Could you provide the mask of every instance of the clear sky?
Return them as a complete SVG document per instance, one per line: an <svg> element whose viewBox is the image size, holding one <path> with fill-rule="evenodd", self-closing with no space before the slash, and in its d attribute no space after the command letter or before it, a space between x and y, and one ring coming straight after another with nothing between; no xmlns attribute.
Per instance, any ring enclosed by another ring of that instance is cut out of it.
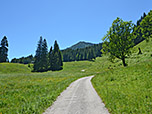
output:
<svg viewBox="0 0 152 114"><path fill-rule="evenodd" d="M57 40L61 49L64 49L80 41L85 41L95 43L101 42L101 38L104 36L111 25L114 19L118 17L122 18L124 21L128 21L132 20L135 23L141 16L145 11L146 15L152 8L152 0L0 0L0 41L5 34L8 38L9 44L9 59L16 57L28 56L30 54L34 55L36 50L38 41L41 36L47 39L48 47L54 44L54 41Z"/></svg>

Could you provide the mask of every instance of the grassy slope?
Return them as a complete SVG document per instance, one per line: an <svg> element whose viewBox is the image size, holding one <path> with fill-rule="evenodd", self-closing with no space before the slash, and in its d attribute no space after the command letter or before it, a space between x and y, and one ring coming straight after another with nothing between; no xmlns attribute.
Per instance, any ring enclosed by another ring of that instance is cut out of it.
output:
<svg viewBox="0 0 152 114"><path fill-rule="evenodd" d="M103 100L106 106L110 112L114 114L123 113L135 113L139 114L148 113L152 113L152 56L151 58L152 50L152 41L148 43L145 42L145 41L134 47L132 56L126 60L129 66L125 68L123 67L112 67L115 65L119 65L121 61L117 60L114 64L111 65L108 71L97 74L95 78L94 77L92 81L95 88L100 96ZM142 55L138 55L138 47L140 47L143 53Z"/></svg>
<svg viewBox="0 0 152 114"><path fill-rule="evenodd" d="M0 63L0 74L4 73L8 73L6 74L11 73L30 73L30 68L29 68L26 66L21 64L7 63Z"/></svg>

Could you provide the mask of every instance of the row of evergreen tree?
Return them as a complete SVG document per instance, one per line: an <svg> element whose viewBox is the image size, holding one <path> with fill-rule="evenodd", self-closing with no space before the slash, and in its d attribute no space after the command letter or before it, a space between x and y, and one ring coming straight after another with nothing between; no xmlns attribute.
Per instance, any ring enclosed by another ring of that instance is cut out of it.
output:
<svg viewBox="0 0 152 114"><path fill-rule="evenodd" d="M43 39L41 36L40 39L38 43L38 46L36 52L34 64L33 69L34 72L42 72L50 70L54 71L63 69L63 64L61 52L59 48L59 44L58 46L57 41L55 41L54 46L54 50L51 46L49 53L48 50L48 48L46 39L43 40Z"/></svg>
<svg viewBox="0 0 152 114"><path fill-rule="evenodd" d="M8 41L6 36L5 35L1 41L0 46L0 63L5 62L9 62L8 57Z"/></svg>
<svg viewBox="0 0 152 114"><path fill-rule="evenodd" d="M11 63L18 63L25 64L29 64L34 62L34 58L33 55L30 55L26 57L22 57L17 59L18 58L13 58L11 61Z"/></svg>
<svg viewBox="0 0 152 114"><path fill-rule="evenodd" d="M101 57L101 53L102 54L100 50L102 49L102 43L98 44L94 44L93 46L91 46L84 48L74 50L70 48L66 49L61 51L63 56L63 61L66 62L75 61L90 60L95 59L97 57ZM13 63L29 64L34 62L35 61L35 57L34 57L31 55L30 55L26 57L22 57L17 59L18 58L14 58L10 61Z"/></svg>
<svg viewBox="0 0 152 114"><path fill-rule="evenodd" d="M101 57L101 51L100 51L102 48L102 43L98 44L94 44L93 46L85 47L87 48L82 48L74 50L70 48L63 50L62 49L63 59L64 62L77 61L88 60L92 60L96 58L97 57Z"/></svg>

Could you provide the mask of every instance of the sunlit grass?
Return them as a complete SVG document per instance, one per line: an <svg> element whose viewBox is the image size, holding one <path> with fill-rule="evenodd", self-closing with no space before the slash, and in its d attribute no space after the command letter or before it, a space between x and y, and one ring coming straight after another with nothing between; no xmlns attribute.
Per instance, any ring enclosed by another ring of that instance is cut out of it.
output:
<svg viewBox="0 0 152 114"><path fill-rule="evenodd" d="M133 53L130 57L126 59L128 66L129 67L121 67L123 66L117 67L112 67L108 70L96 75L97 76L93 78L92 82L96 90L104 102L110 113L117 114L128 114L132 113L139 114L148 114L152 113L152 55L151 57L152 49L152 42L147 43L144 41L132 49ZM110 66L121 64L121 60L118 60ZM140 47L142 51L143 54L139 55L138 54L138 47Z"/></svg>
<svg viewBox="0 0 152 114"><path fill-rule="evenodd" d="M18 64L9 64L7 63L8 70L1 70L3 73L0 74L0 113L9 113L14 114L19 113L23 114L40 113L44 112L46 108L50 106L64 89L72 82L77 79L84 76L88 76L92 74L91 72L87 70L84 72L80 71L86 68L89 68L92 63L92 62L87 61L83 62L79 61L81 62L74 62L64 63L64 69L61 71L52 72L52 71L47 72L43 73L30 73L30 69L27 66ZM23 69L28 69L26 74ZM16 69L12 72L12 70L8 68ZM17 73L14 72L17 68ZM4 66L4 63L0 65Z"/></svg>
<svg viewBox="0 0 152 114"><path fill-rule="evenodd" d="M9 113L13 114L18 113L38 113L43 112L46 107L49 107L60 93L62 91L73 81L81 76L57 76L46 74L37 75L31 74L32 75L28 74L30 75L24 76L20 75L7 77L0 79L1 86L0 87L1 91L0 100L0 112L5 113Z"/></svg>
<svg viewBox="0 0 152 114"><path fill-rule="evenodd" d="M6 74L13 73L30 73L30 68L26 67L26 66L21 64L7 63L0 63L0 74L6 73L4 74L8 73Z"/></svg>

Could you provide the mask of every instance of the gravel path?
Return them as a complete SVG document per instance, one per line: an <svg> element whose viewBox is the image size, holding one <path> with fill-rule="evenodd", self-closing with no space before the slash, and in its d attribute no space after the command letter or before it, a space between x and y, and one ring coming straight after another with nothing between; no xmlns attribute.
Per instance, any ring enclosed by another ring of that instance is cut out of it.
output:
<svg viewBox="0 0 152 114"><path fill-rule="evenodd" d="M104 104L103 104L101 99L100 98L97 94L91 83L91 80L93 76L89 76L91 77L87 77L81 78L72 83L66 90L61 93L61 94L57 99L52 106L47 109L43 114L109 114L108 110L106 109Z"/></svg>

